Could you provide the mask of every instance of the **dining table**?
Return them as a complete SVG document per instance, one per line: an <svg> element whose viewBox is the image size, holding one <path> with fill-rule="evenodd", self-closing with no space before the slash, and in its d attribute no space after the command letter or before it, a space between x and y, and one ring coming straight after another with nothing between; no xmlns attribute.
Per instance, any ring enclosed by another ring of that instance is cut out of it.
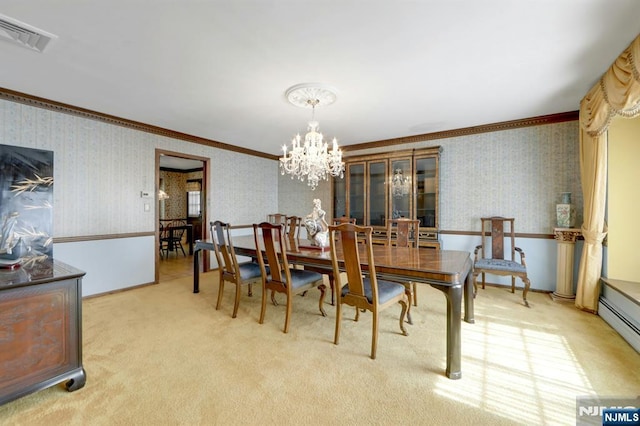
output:
<svg viewBox="0 0 640 426"><path fill-rule="evenodd" d="M461 322L474 323L474 292L472 280L472 270L473 266L470 253L465 251L443 250L427 248L399 247L391 245L374 245L373 250L376 273L380 278L405 282L414 282L431 286L443 292L445 296L447 309L446 326L446 376L451 379L460 379L462 374L461 369ZM331 251L312 247L304 243L286 244L287 258L293 264L311 267L315 270L326 270L327 274L332 273ZM243 235L234 237L232 242L237 255L255 258L257 251L253 235ZM193 292L199 293L199 253L203 250L215 250L212 241L197 240L194 249L194 269ZM343 258L339 243L335 251L339 261ZM361 246L361 259L367 259L364 255L365 245ZM368 265L364 262L361 266L364 271L368 270ZM462 305L464 301L464 316L462 316Z"/></svg>

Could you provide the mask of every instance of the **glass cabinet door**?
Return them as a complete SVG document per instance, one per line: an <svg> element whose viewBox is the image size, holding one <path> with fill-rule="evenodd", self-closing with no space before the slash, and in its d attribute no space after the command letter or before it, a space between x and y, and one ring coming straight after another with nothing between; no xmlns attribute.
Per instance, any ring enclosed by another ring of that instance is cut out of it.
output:
<svg viewBox="0 0 640 426"><path fill-rule="evenodd" d="M438 201L437 161L437 157L431 156L432 157L416 158L415 162L416 196L415 216L420 222L420 227L432 228L437 229L438 225L437 205Z"/></svg>
<svg viewBox="0 0 640 426"><path fill-rule="evenodd" d="M363 225L365 218L365 196L366 192L365 185L365 163L354 163L352 164L348 164L347 171L349 179L347 191L348 191L348 203L347 210L350 218L355 218L358 225Z"/></svg>
<svg viewBox="0 0 640 426"><path fill-rule="evenodd" d="M413 183L411 167L411 159L395 159L391 161L390 177L391 219L404 218L411 218L412 207Z"/></svg>
<svg viewBox="0 0 640 426"><path fill-rule="evenodd" d="M381 160L379 161L373 161L368 163L368 170L369 186L368 195L369 213L368 218L370 222L366 225L375 226L386 226L387 210L387 160Z"/></svg>
<svg viewBox="0 0 640 426"><path fill-rule="evenodd" d="M420 221L420 245L427 247L438 247L439 243L438 236L439 168L440 146L356 156L345 159L346 171L344 180L333 179L333 218L345 216L355 218L357 225L374 226L374 233L381 233L386 227L386 219L401 218L416 219Z"/></svg>

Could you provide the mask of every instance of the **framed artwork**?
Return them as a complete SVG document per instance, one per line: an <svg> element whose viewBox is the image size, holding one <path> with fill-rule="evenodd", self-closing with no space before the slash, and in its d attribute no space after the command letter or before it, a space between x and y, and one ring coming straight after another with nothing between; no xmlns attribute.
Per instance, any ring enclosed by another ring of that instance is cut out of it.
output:
<svg viewBox="0 0 640 426"><path fill-rule="evenodd" d="M0 145L0 267L12 267L19 264L25 265L53 258L53 151L5 145Z"/></svg>

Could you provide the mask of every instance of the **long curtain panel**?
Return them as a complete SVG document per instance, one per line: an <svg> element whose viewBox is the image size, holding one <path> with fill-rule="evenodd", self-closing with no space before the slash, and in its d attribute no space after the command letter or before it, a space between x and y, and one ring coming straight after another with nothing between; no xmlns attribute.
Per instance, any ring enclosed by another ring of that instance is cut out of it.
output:
<svg viewBox="0 0 640 426"><path fill-rule="evenodd" d="M582 227L582 232L585 240L580 263L575 304L578 308L595 313L597 312L600 289L599 282L602 266L602 244L607 232L605 220L607 161L607 132L612 118L617 115L630 118L640 115L640 36L638 36L619 56L597 83L584 97L580 106L580 162L584 204L584 221Z"/></svg>

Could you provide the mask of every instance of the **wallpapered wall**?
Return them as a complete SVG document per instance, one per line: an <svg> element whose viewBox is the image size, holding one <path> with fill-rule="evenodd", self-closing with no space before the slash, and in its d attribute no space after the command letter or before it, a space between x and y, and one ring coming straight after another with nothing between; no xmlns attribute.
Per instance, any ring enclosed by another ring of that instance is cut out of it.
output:
<svg viewBox="0 0 640 426"><path fill-rule="evenodd" d="M160 188L166 192L169 198L162 201L159 207L160 211L160 219L164 219L187 218L186 186L187 180L194 179L202 179L202 172L177 172L162 170L160 172Z"/></svg>
<svg viewBox="0 0 640 426"><path fill-rule="evenodd" d="M321 200L322 207L326 212L327 222L332 216L332 195L330 182L321 181L314 191L310 189L306 181L302 182L297 179L291 179L290 175L281 176L278 182L279 208L278 212L303 217L311 213L313 209L313 200L317 198Z"/></svg>
<svg viewBox="0 0 640 426"><path fill-rule="evenodd" d="M155 192L155 149L162 149L211 159L208 205L209 217L235 223L251 223L263 220L267 213L277 210L278 202L276 190L278 184L277 163L271 160L245 155L108 124L93 120L7 101L0 99L0 143L4 144L54 150L54 237L70 237L143 232L153 232L156 227L155 218L156 204L153 198L141 198L140 191ZM150 211L143 210L146 203L150 204Z"/></svg>
<svg viewBox="0 0 640 426"><path fill-rule="evenodd" d="M560 193L570 191L579 216L575 226L581 226L583 205L580 177L579 160L578 121L530 127L394 146L393 150L417 149L433 146L441 146L440 167L440 229L444 231L480 231L480 217L497 215L516 218L516 229L517 233L552 234L555 226L555 204L560 202ZM392 151L386 147L377 149L348 152L349 156Z"/></svg>
<svg viewBox="0 0 640 426"><path fill-rule="evenodd" d="M160 170L160 176L161 182L160 189L163 189L170 198L160 201L160 219L186 218L187 214L186 209L186 192L185 194L186 179L184 173L164 171ZM162 204L164 204L164 208L162 208Z"/></svg>

